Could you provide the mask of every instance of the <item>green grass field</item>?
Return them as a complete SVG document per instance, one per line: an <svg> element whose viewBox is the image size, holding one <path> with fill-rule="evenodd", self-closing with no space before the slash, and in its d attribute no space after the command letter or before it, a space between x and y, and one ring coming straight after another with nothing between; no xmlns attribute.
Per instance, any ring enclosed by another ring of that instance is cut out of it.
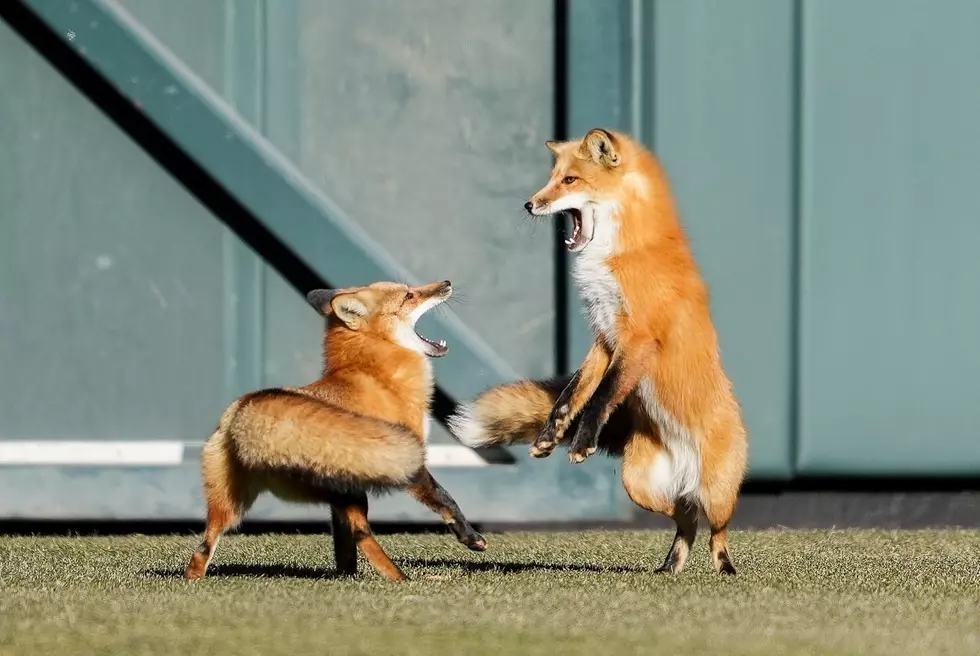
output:
<svg viewBox="0 0 980 656"><path fill-rule="evenodd" d="M481 554L468 552L443 535L382 535L381 542L413 580L405 584L387 584L365 567L359 580L334 579L330 536L296 535L228 536L222 542L210 577L192 585L178 578L197 536L166 536L0 538L0 653L5 654L333 654L647 654L651 653L786 654L979 654L980 642L980 531L795 531L733 532L731 541L739 577L726 579L710 571L703 533L685 573L675 577L653 574L672 537L663 531L489 534L490 550Z"/></svg>

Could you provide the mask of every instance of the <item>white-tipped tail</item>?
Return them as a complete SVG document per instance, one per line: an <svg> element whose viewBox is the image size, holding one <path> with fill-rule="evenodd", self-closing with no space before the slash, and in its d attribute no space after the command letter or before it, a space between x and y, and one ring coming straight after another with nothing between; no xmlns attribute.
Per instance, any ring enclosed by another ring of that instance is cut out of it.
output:
<svg viewBox="0 0 980 656"><path fill-rule="evenodd" d="M450 430L459 442L471 448L495 445L508 445L533 442L540 433L558 396L567 382L561 380L541 381L523 380L488 389L469 403L461 404L447 421Z"/></svg>
<svg viewBox="0 0 980 656"><path fill-rule="evenodd" d="M461 404L457 409L455 413L448 418L447 423L449 430L460 443L471 448L477 448L487 445L491 440L477 418L475 407L470 404Z"/></svg>

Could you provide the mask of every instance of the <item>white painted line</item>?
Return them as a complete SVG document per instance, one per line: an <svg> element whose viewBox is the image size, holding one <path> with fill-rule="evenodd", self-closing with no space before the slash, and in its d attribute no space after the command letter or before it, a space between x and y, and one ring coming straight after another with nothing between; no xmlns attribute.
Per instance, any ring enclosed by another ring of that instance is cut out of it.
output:
<svg viewBox="0 0 980 656"><path fill-rule="evenodd" d="M176 441L0 441L0 465L140 466L173 466L183 463L184 443Z"/></svg>
<svg viewBox="0 0 980 656"><path fill-rule="evenodd" d="M177 441L0 441L0 465L128 466L175 466L184 462L185 444ZM427 445L426 464L430 467L485 467L491 464L477 453L464 445ZM195 445L189 445L193 452Z"/></svg>
<svg viewBox="0 0 980 656"><path fill-rule="evenodd" d="M427 445L426 463L427 467L484 467L490 464L476 452L467 447L460 445L431 445Z"/></svg>

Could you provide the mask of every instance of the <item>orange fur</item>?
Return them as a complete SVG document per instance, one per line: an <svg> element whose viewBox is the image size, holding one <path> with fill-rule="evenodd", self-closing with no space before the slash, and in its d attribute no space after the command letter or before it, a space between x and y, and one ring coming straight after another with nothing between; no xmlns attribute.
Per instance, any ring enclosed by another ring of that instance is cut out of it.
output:
<svg viewBox="0 0 980 656"><path fill-rule="evenodd" d="M676 521L679 531L662 569L681 571L694 538L698 511L703 511L711 527L711 556L717 570L734 573L727 545L727 529L746 470L747 438L739 406L722 365L716 332L710 315L708 291L696 265L678 217L665 174L654 155L626 134L594 129L581 139L548 144L556 159L549 182L525 206L534 214L568 213L576 226L568 246L577 253L573 272L589 314L596 342L567 389L558 394L556 384L524 381L488 390L459 410L450 423L457 438L470 446L531 441L530 434L540 432L530 452L537 457L547 456L560 440L570 441L570 461L579 463L600 447L623 455L623 483L631 499L643 508L668 515ZM506 433L505 413L524 417L520 434Z"/></svg>
<svg viewBox="0 0 980 656"><path fill-rule="evenodd" d="M447 347L424 339L413 330L417 318L452 295L447 282L414 288L394 283L377 283L363 288L311 292L308 298L327 320L324 341L325 367L320 379L306 387L263 390L236 399L222 415L218 428L205 445L202 454L202 472L208 515L204 541L193 555L185 576L190 579L202 578L223 532L238 522L260 494L267 491L286 501L331 504L338 571L345 574L356 573L356 548L360 548L372 565L386 578L399 581L405 578L373 537L367 519L367 493L388 489L404 489L441 516L460 542L475 550L485 549L485 541L471 527L451 497L425 469L425 437L434 382L428 357L443 355Z"/></svg>

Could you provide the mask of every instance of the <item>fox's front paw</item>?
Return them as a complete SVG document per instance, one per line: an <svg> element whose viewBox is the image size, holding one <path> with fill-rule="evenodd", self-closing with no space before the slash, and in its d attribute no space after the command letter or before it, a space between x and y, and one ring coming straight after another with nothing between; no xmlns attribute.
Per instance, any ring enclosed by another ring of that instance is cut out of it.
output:
<svg viewBox="0 0 980 656"><path fill-rule="evenodd" d="M553 451L557 444L558 438L554 424L549 422L529 449L530 455L536 458L548 457Z"/></svg>
<svg viewBox="0 0 980 656"><path fill-rule="evenodd" d="M552 442L536 442L529 447L529 454L533 457L538 458L542 458L550 456L556 445Z"/></svg>
<svg viewBox="0 0 980 656"><path fill-rule="evenodd" d="M597 440L595 436L596 432L594 431L583 430L581 423L574 432L570 439L568 459L571 463L576 464L583 462L597 451Z"/></svg>
<svg viewBox="0 0 980 656"><path fill-rule="evenodd" d="M578 464L583 462L597 451L597 447L591 446L579 451L570 451L568 455L569 461L573 464Z"/></svg>

